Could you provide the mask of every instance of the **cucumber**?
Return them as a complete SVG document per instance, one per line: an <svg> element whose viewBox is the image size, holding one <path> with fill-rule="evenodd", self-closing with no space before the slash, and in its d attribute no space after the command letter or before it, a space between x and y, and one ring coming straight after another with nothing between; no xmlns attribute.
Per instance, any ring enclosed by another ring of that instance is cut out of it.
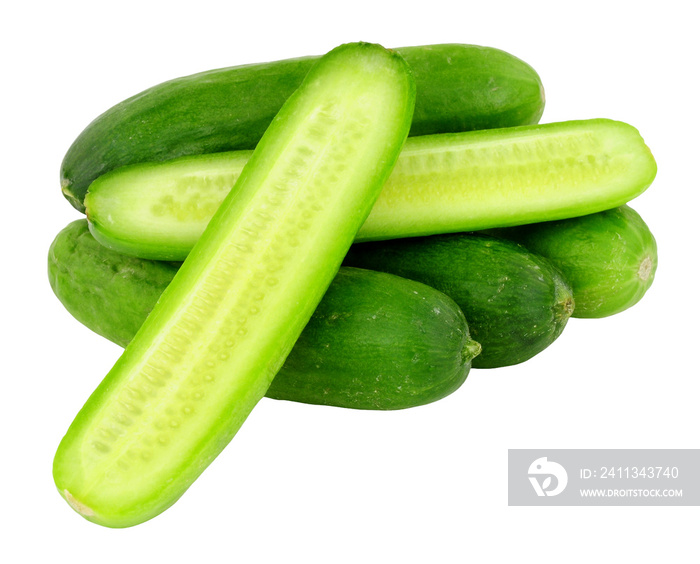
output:
<svg viewBox="0 0 700 564"><path fill-rule="evenodd" d="M179 269L178 263L143 260L114 252L96 242L89 232L86 219L80 219L69 224L56 237L50 246L48 258L48 272L50 284L55 294L67 310L79 321L98 334L123 347L131 341Z"/></svg>
<svg viewBox="0 0 700 564"><path fill-rule="evenodd" d="M421 282L437 289L452 297L465 314L472 337L480 343L482 351L472 362L473 368L493 368L512 365L526 361L546 348L561 334L574 308L572 290L559 271L546 260L513 242L482 234L451 234L353 245L344 262L345 265L382 271Z"/></svg>
<svg viewBox="0 0 700 564"><path fill-rule="evenodd" d="M544 256L558 268L572 285L576 306L573 316L580 318L601 318L621 312L636 304L645 294L653 282L658 262L656 241L649 228L636 211L626 205L617 208L577 218L536 224L501 230L496 234L519 242L534 252Z"/></svg>
<svg viewBox="0 0 700 564"><path fill-rule="evenodd" d="M373 44L345 44L321 58L273 120L240 177L236 193L226 198L193 250L118 361L76 417L59 446L54 461L55 486L75 510L88 519L109 527L128 527L150 519L172 505L230 441L269 386L325 292L393 166L410 127L415 91L409 68L400 56Z"/></svg>
<svg viewBox="0 0 700 564"><path fill-rule="evenodd" d="M428 286L385 273L342 266L266 394L267 397L323 405L362 409L403 409L437 401L457 389L467 377L472 359L481 349L470 337L464 315L452 299ZM110 250L96 242L89 232L86 219L72 222L58 234L50 248L48 265L49 277L54 293L76 319L97 333L122 346L130 342L177 271L179 265L129 257Z"/></svg>
<svg viewBox="0 0 700 564"><path fill-rule="evenodd" d="M61 184L64 195L79 211L84 211L83 200L89 184L99 176L121 166L141 162L160 161L188 155L254 148L281 105L299 85L317 58L307 57L267 63L220 69L183 77L157 85L114 106L90 123L69 148L61 166ZM544 109L544 94L540 78L528 64L502 50L471 45L447 44L401 48L397 50L411 66L417 87L417 99L410 135L416 135L501 127L537 123Z"/></svg>
<svg viewBox="0 0 700 564"><path fill-rule="evenodd" d="M597 119L491 130L408 138L394 169L372 211L356 237L357 242L496 228L579 216L604 210L626 203L649 187L656 173L656 162L636 129L621 122ZM206 225L209 218L230 189L246 161L249 153L232 152L177 159L163 163L146 163L118 169L93 181L85 201L93 235L103 244L115 250L140 257L164 260L184 260Z"/></svg>

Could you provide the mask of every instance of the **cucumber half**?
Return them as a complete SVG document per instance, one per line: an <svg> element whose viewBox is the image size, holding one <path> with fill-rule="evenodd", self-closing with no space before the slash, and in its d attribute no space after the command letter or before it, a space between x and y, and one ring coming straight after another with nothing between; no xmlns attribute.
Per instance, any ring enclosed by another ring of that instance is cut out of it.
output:
<svg viewBox="0 0 700 564"><path fill-rule="evenodd" d="M506 227L585 215L622 205L642 193L652 182L656 173L655 160L636 129L624 123L603 119L595 119L489 130L408 138L395 167L357 238L358 242ZM250 152L227 152L123 167L94 180L85 199L91 231L98 241L114 250L137 257L165 260L184 260L218 206L234 184Z"/></svg>
<svg viewBox="0 0 700 564"><path fill-rule="evenodd" d="M400 56L373 44L342 45L322 58L276 116L238 180L236 192L225 199L200 240L124 353L79 413L58 448L54 461L54 478L59 491L75 510L90 520L110 527L126 527L148 520L172 505L230 441L257 402L261 399L326 290L394 164L410 126L416 89L407 66Z"/></svg>

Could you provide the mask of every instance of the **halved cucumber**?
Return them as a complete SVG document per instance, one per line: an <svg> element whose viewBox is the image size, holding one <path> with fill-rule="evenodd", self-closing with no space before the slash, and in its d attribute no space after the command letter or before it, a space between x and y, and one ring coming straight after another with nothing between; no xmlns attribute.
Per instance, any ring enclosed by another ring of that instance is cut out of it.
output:
<svg viewBox="0 0 700 564"><path fill-rule="evenodd" d="M358 228L366 217L396 159L410 127L415 90L407 65L399 55L372 44L351 44L337 48L322 58L276 116L238 180L236 193L226 198L197 244L129 346L77 416L59 446L54 462L54 479L61 494L83 517L107 526L126 527L150 519L174 503L228 443L265 392L331 282Z"/></svg>
<svg viewBox="0 0 700 564"><path fill-rule="evenodd" d="M656 162L636 129L624 123L600 119L408 138L395 168L355 240L364 241L477 230L553 220L589 214L618 206L636 197L650 185L656 173ZM90 187L85 203L93 235L103 244L115 250L139 257L166 260L183 260L207 224L209 218L234 183L250 153L232 152L122 167L97 179Z"/></svg>

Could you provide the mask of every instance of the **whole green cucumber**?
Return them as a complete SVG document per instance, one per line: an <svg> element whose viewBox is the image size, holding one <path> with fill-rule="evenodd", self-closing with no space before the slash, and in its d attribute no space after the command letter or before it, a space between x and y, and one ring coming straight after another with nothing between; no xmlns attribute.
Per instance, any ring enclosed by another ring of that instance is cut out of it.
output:
<svg viewBox="0 0 700 564"><path fill-rule="evenodd" d="M581 318L601 318L621 312L636 304L645 294L653 282L658 262L656 241L649 228L637 212L627 205L582 217L522 226L497 231L497 235L518 241L532 251L545 257L559 269L572 286L576 305L573 316Z"/></svg>
<svg viewBox="0 0 700 564"><path fill-rule="evenodd" d="M451 393L463 383L480 346L470 338L464 315L451 298L426 285L385 273L346 267L342 267L266 393L267 397L324 405L362 409L402 409L433 402ZM71 314L90 329L123 347L128 345L179 268L177 264L134 258L112 251L95 241L84 219L72 222L56 236L49 251L48 272L53 291Z"/></svg>
<svg viewBox="0 0 700 564"><path fill-rule="evenodd" d="M114 106L91 122L69 148L61 166L61 186L64 194L74 207L83 211L83 199L90 183L99 176L121 166L141 162L160 161L188 155L254 148L282 104L299 85L318 57L306 57L266 63L219 69L179 78L157 85ZM401 48L397 50L410 65L417 87L416 104L410 134L416 135L490 128L536 123L544 110L544 93L539 76L528 64L502 50L471 45L445 44Z"/></svg>
<svg viewBox="0 0 700 564"><path fill-rule="evenodd" d="M428 284L453 298L465 314L472 337L480 343L483 351L472 362L473 368L493 368L517 364L529 359L549 346L562 332L574 308L574 304L571 287L556 268L545 259L512 242L483 234L454 234L353 245L344 262L348 266L379 270Z"/></svg>
<svg viewBox="0 0 700 564"><path fill-rule="evenodd" d="M409 138L369 217L357 234L356 242L488 229L572 217L604 210L625 203L640 194L650 185L657 171L654 159L635 127L604 118ZM90 228L97 240L115 250L140 257L164 260L184 260L222 199L232 188L250 153L239 151L179 158L161 163L145 163L121 167L94 180L85 199Z"/></svg>
<svg viewBox="0 0 700 564"><path fill-rule="evenodd" d="M129 345L75 418L58 447L52 471L58 492L84 518L106 526L127 527L146 521L170 507L228 444L266 391L332 281L359 227L363 223L393 166L410 128L416 88L404 59L374 44L357 43L340 46L320 59L274 118L237 181L237 192L226 198L196 245Z"/></svg>

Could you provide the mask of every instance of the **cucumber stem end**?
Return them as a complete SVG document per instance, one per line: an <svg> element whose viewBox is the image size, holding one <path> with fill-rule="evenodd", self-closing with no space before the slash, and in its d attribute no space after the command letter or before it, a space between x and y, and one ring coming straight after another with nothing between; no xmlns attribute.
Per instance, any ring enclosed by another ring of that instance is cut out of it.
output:
<svg viewBox="0 0 700 564"><path fill-rule="evenodd" d="M462 358L465 363L469 363L477 356L481 353L482 349L481 344L475 341L468 337L467 340L462 350Z"/></svg>
<svg viewBox="0 0 700 564"><path fill-rule="evenodd" d="M61 190L63 194L73 207L79 211L84 213L85 209L83 204L73 193L70 189L73 183L70 179L63 178L61 181Z"/></svg>
<svg viewBox="0 0 700 564"><path fill-rule="evenodd" d="M650 276L652 272L653 266L653 262L650 256L646 255L640 264L637 272L638 276L642 281L646 281Z"/></svg>

